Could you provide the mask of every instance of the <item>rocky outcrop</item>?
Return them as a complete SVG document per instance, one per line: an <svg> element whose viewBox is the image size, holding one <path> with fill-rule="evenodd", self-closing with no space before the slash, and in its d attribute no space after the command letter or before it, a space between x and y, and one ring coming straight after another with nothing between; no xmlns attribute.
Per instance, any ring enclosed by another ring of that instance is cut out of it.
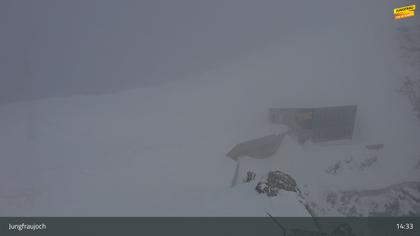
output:
<svg viewBox="0 0 420 236"><path fill-rule="evenodd" d="M328 167L325 171L327 174L335 175L340 173L344 171L363 171L372 167L378 160L378 156L376 155L371 155L363 158L360 158L356 159L351 156L348 158L344 160L339 160L332 165Z"/></svg>
<svg viewBox="0 0 420 236"><path fill-rule="evenodd" d="M326 199L328 207L333 208L338 212L345 216L420 216L420 182L403 182L403 183L392 185L381 189L357 191L346 191L335 193L333 192L328 194Z"/></svg>
<svg viewBox="0 0 420 236"><path fill-rule="evenodd" d="M257 192L261 194L265 194L270 197L275 196L277 196L280 190L290 191L297 192L298 190L296 182L291 176L281 171L277 170L275 171L270 171L267 176L266 180L258 182L257 186L255 188Z"/></svg>

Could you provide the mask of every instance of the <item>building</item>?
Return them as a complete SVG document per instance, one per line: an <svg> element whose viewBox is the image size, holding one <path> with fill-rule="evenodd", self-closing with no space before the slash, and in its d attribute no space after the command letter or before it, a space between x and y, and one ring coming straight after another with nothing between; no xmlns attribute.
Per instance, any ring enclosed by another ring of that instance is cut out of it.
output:
<svg viewBox="0 0 420 236"><path fill-rule="evenodd" d="M283 124L288 126L299 138L301 142L305 142L306 140L310 140L313 142L322 142L340 140L349 140L353 138L353 132L355 124L357 105L350 105L348 106L322 107L318 108L271 108L269 111L270 122L274 124Z"/></svg>

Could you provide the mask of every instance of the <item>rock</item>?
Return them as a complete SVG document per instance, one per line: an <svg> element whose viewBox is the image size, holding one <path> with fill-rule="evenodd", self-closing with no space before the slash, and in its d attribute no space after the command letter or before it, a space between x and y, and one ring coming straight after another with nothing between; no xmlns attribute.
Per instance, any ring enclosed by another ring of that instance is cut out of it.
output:
<svg viewBox="0 0 420 236"><path fill-rule="evenodd" d="M338 171L341 167L341 161L336 162L334 165L328 167L325 172L329 174L337 174Z"/></svg>
<svg viewBox="0 0 420 236"><path fill-rule="evenodd" d="M366 146L365 145L366 149L371 150L376 150L376 151L384 148L384 144L375 144L371 145L367 145Z"/></svg>
<svg viewBox="0 0 420 236"><path fill-rule="evenodd" d="M269 172L266 180L258 182L258 183L255 189L258 193L262 194L266 194L270 197L277 196L279 191L282 190L296 192L298 191L296 181L289 175L281 171L277 170L278 171L271 171Z"/></svg>
<svg viewBox="0 0 420 236"><path fill-rule="evenodd" d="M242 181L245 183L248 183L254 180L256 176L256 174L254 172L250 171L248 171L247 174L246 178Z"/></svg>
<svg viewBox="0 0 420 236"><path fill-rule="evenodd" d="M393 185L380 189L370 190L348 191L338 192L334 193L332 192L327 195L326 200L329 206L335 209L344 216L352 217L355 216L416 216L420 215L420 182L405 182Z"/></svg>
<svg viewBox="0 0 420 236"><path fill-rule="evenodd" d="M342 160L344 161L340 160L337 161L326 169L325 172L328 174L335 175L340 173L340 172L352 170L363 171L371 167L378 161L378 157L375 155L367 155L362 158L353 158L351 155L348 159Z"/></svg>

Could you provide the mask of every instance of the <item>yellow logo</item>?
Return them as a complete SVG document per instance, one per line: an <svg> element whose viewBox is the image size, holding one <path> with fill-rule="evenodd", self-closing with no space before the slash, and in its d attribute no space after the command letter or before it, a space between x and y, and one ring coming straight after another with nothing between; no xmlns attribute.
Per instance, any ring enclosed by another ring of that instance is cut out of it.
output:
<svg viewBox="0 0 420 236"><path fill-rule="evenodd" d="M415 12L416 5L415 4L407 6L394 9L394 19L397 20L414 16L415 15L414 11Z"/></svg>

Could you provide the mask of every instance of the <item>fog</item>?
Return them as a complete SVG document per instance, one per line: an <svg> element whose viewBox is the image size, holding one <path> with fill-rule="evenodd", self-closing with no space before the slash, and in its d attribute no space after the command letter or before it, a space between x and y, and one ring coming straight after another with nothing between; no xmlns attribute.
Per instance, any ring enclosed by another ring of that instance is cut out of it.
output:
<svg viewBox="0 0 420 236"><path fill-rule="evenodd" d="M158 84L198 75L227 64L239 57L264 48L273 43L292 41L311 34L322 34L323 30L340 25L343 31L352 30L353 23L386 25L388 21L384 20L386 6L383 1L365 3L361 1L345 2L323 1L319 2L283 1L178 1L98 1L52 1L44 0L33 2L5 0L0 3L0 52L0 103L70 95L107 93L125 89ZM368 15L373 22L363 22L359 17ZM375 14L381 17L375 19Z"/></svg>
<svg viewBox="0 0 420 236"><path fill-rule="evenodd" d="M233 1L1 1L0 6L0 156L0 216L264 216L267 210L276 216L368 216L380 213L391 216L420 214L418 173L420 128L407 97L397 92L405 73L396 29L401 26L410 26L418 22L418 17L395 22L392 15L393 3L381 1ZM289 134L289 126L270 123L268 108L313 108L355 105L357 110L353 135L350 140L329 143L301 142L296 134ZM226 155L236 144L273 134L285 136L277 151L266 159L255 160L247 156L234 161ZM270 196L256 192L256 185L262 183L272 171L286 172L296 181L299 191L280 191L280 195ZM360 201L331 203L331 196L360 196L366 197ZM398 209L388 209L394 199L401 199ZM250 172L254 173L254 180L245 182Z"/></svg>

